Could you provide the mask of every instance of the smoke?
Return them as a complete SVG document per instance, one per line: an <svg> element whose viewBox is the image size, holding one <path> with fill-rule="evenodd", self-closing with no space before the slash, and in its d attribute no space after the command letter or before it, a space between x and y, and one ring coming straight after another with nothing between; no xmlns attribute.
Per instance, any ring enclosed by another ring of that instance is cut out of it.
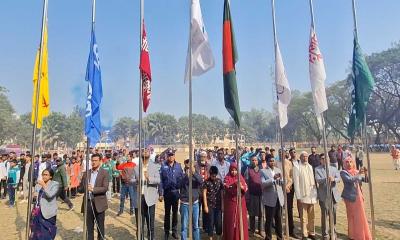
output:
<svg viewBox="0 0 400 240"><path fill-rule="evenodd" d="M75 84L71 89L71 93L73 97L74 106L75 105L77 105L81 107L85 107L86 103L86 92L87 86L84 84L87 82L81 82L83 83Z"/></svg>

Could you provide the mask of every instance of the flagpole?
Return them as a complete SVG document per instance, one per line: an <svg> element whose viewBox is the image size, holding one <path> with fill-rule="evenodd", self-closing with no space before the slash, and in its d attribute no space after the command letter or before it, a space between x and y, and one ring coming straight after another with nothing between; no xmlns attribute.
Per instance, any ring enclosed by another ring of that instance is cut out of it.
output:
<svg viewBox="0 0 400 240"><path fill-rule="evenodd" d="M327 149L326 127L324 115L322 112L320 115L322 125L323 143L324 149L325 163L326 179L327 199L329 210L328 208L329 217L329 221L330 239L335 239L334 221L333 210L332 194L328 194L331 193L331 183L329 179L330 175L330 169L329 171L330 162L328 158ZM315 21L314 17L313 0L309 0L310 11L311 17L311 26L315 33ZM318 117L318 113L316 113L317 115L317 119Z"/></svg>
<svg viewBox="0 0 400 240"><path fill-rule="evenodd" d="M84 199L84 215L83 234L83 240L87 240L88 238L87 219L88 203L89 199L89 193L88 188L89 182L90 180L88 179L89 175L89 162L90 140L88 136L87 138L86 151L86 160L85 164L86 176L85 188ZM95 27L95 18L96 4L96 0L92 0L92 22L91 31L93 34Z"/></svg>
<svg viewBox="0 0 400 240"><path fill-rule="evenodd" d="M243 240L244 240L243 218L242 212L241 187L241 180L240 182L241 176L241 161L239 157L238 144L239 146L238 139L239 132L239 128L235 123L235 137L236 157L236 161L238 166L237 173L237 198L238 210L239 210L237 215L239 216L239 224L240 230L239 228L240 235L240 239Z"/></svg>
<svg viewBox="0 0 400 240"><path fill-rule="evenodd" d="M90 141L89 137L87 137L86 152L86 157L85 155L86 161L85 160L86 179L85 185L84 202L84 214L83 233L83 240L87 240L88 238L87 219L88 201L89 201L88 198L89 193L88 190L88 186L90 179L88 179L89 175L89 157L90 145Z"/></svg>
<svg viewBox="0 0 400 240"><path fill-rule="evenodd" d="M139 141L139 151L138 155L139 159L139 182L137 194L138 214L136 215L137 219L137 237L139 240L143 239L142 224L142 183L143 181L142 176L143 172L142 151L142 141L143 111L143 86L142 71L138 71L140 72L139 83L139 135L138 133ZM144 14L144 0L140 0L140 39L139 54L141 54L143 42Z"/></svg>
<svg viewBox="0 0 400 240"><path fill-rule="evenodd" d="M280 123L279 126L280 143L281 147L281 155L280 157L282 161L282 168L284 184L282 184L282 189L284 193L284 199L285 217L285 221L286 239L290 239L289 234L288 212L287 197L285 178L286 174L284 153L283 134L283 130L280 126ZM271 0L272 8L272 12L273 32L274 41L275 59L275 65L276 63L277 41L276 27L275 18L275 0ZM278 93L278 86L276 85L275 88L276 88L277 98L277 103L279 106L279 102ZM277 108L278 113L277 116L278 122L280 122L279 109L278 105L278 110ZM276 78L276 72L274 77ZM276 79L275 82L276 84Z"/></svg>
<svg viewBox="0 0 400 240"><path fill-rule="evenodd" d="M39 102L41 82L41 78L42 60L43 53L44 31L47 18L48 1L44 0L43 3L42 21L41 34L40 47L39 52L38 75L38 79L36 83L35 102L34 116L35 116L34 124L32 132L32 140L31 149L33 158L30 168L31 168L28 195L27 217L26 218L26 230L25 239L29 239L30 232L30 228L32 201L32 197L33 197L32 193L34 174L34 156L36 155L35 151L36 145L36 139L38 120Z"/></svg>
<svg viewBox="0 0 400 240"><path fill-rule="evenodd" d="M326 129L324 114L322 112L320 116L321 117L322 123L322 127L323 141L324 149L325 163L326 179L327 199L329 210L328 208L329 217L329 221L330 239L334 240L336 238L335 235L334 218L333 205L331 187L331 183L329 179L330 175L330 169L329 171L330 162L328 158L327 144Z"/></svg>
<svg viewBox="0 0 400 240"><path fill-rule="evenodd" d="M189 97L189 120L188 124L189 130L189 182L189 220L188 224L189 232L189 239L192 240L193 238L193 198L192 181L193 171L192 173L193 165L193 135L192 102L192 60L193 62L192 55L192 40L191 36L192 20L193 13L192 10L192 6L193 2L194 1L190 0L190 13L189 18L190 16L189 23L190 26L189 31L189 48L188 50L190 55L189 60L189 81L188 85Z"/></svg>
<svg viewBox="0 0 400 240"><path fill-rule="evenodd" d="M365 112L363 118L362 131L361 138L365 138L362 141L367 154L368 176L368 180L369 192L370 202L371 220L372 238L375 239L375 232L376 234L375 225L375 217L374 208L373 189L372 182L371 167L371 163L369 153L368 143L367 126L366 114ZM354 21L354 36L358 41L358 27L356 13L356 5L355 0L352 0L353 19Z"/></svg>

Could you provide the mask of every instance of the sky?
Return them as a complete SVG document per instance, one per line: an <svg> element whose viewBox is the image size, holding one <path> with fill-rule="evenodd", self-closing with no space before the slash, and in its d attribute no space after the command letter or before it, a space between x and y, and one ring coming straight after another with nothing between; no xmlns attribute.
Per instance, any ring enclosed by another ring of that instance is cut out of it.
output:
<svg viewBox="0 0 400 240"><path fill-rule="evenodd" d="M103 125L108 126L124 115L138 119L139 83L139 0L97 0L96 19L96 37L99 49L103 88L103 101L101 107ZM152 70L152 98L148 113L163 112L180 117L188 114L188 86L184 84L185 65L189 33L189 0L145 0L145 18ZM87 84L84 79L89 50L91 23L91 0L49 0L48 17L48 39L51 111L70 113L74 105L85 106ZM254 108L271 110L273 99L271 72L274 63L271 6L270 0L231 0L231 10L239 59L236 66L238 88L241 110L248 111ZM8 88L8 95L18 115L31 111L32 91L32 77L35 54L39 44L43 0L0 0L0 85ZM353 38L352 0L314 0L315 24L320 47L324 57L327 75L327 85L345 78L349 71L352 56ZM308 67L308 47L310 27L309 0L276 0L276 19L278 40L291 89L310 91ZM229 115L225 109L223 96L222 57L222 28L223 0L201 0L203 18L215 59L215 68L193 80L193 112L228 119ZM365 54L369 54L387 49L400 39L399 25L400 21L400 0L358 0L357 5L359 40Z"/></svg>

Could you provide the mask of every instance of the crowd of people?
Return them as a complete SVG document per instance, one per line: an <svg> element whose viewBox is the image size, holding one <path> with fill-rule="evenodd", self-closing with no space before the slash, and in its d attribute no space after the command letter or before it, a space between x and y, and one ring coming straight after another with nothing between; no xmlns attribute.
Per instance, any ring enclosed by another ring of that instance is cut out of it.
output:
<svg viewBox="0 0 400 240"><path fill-rule="evenodd" d="M100 151L96 149L90 149L88 169L86 172L86 157L84 152L79 150L60 156L56 153L31 156L30 152L23 153L18 157L15 153L3 154L0 163L0 195L2 199L9 195L8 206L12 207L16 204L19 191L24 203L29 195L29 183L33 175L34 198L33 202L30 239L53 239L56 235L57 198L61 199L71 211L74 207L70 199L74 198L88 190L88 198L83 200L81 212L87 207L86 219L89 239L94 239L94 232L96 228L98 239L105 239L105 228L104 223L109 202L114 197L119 198L120 203L117 217L125 213L125 200L129 198L129 215L135 215L136 228L140 216L143 235L150 239L155 239L155 219L156 203L164 203L164 239L186 239L189 229L189 206L192 205L192 230L194 240L199 240L202 231L211 239L240 240L241 227L244 240L256 234L272 240L273 229L278 240L283 238L282 219L285 194L287 199L289 235L295 239L316 239L314 209L317 202L321 210L321 234L324 239L329 239L329 209L331 205L335 224L338 203L343 199L347 210L348 233L349 239L372 239L365 212L361 183L368 181L367 169L363 167L364 153L361 147L357 147L354 155L350 150L332 145L326 160L324 154L318 154L316 148L312 146L310 154L303 150L299 155L294 147L277 153L273 148L242 148L237 155L235 149L216 148L212 149L195 149L194 154L194 163L191 168L188 158L182 165L176 161L174 149L169 148L157 155L151 147L142 150L139 160L139 150ZM400 151L393 145L391 151L395 169L400 169ZM296 203L300 220L300 233L295 230L293 208ZM192 181L192 203L189 202L190 181ZM344 186L341 194L337 186L342 181ZM329 177L326 172L326 163L329 163ZM242 198L238 200L238 183ZM139 200L141 204L141 213L137 212ZM139 161L142 167L142 175L140 178ZM138 187L139 179L142 179L142 188ZM331 193L326 192L329 181ZM178 217L180 217L181 226L178 230ZM193 172L191 180L189 172Z"/></svg>

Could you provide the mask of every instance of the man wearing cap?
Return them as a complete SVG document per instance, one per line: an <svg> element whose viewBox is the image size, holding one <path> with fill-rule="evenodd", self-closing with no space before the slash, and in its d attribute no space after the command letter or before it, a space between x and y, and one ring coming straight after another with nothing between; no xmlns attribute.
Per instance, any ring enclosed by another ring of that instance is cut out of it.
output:
<svg viewBox="0 0 400 240"><path fill-rule="evenodd" d="M315 227L314 220L315 222L314 206L317 201L317 190L312 166L308 162L308 152L303 151L300 156L300 163L298 168L293 168L293 180L295 188L295 193L296 197L301 203L301 208L302 210L300 216L301 223L301 227L303 238L309 238L313 240L316 239L315 234Z"/></svg>
<svg viewBox="0 0 400 240"><path fill-rule="evenodd" d="M177 231L178 215L178 209L179 199L180 195L179 192L182 182L184 176L182 168L180 164L175 161L175 152L170 148L166 153L167 159L162 165L160 170L161 180L161 185L163 189L163 195L165 211L164 220L164 230L165 234L164 239L167 240L169 239L170 229L170 224L171 210L172 208L172 236L174 239L178 239Z"/></svg>
<svg viewBox="0 0 400 240"><path fill-rule="evenodd" d="M259 167L258 159L256 155L250 157L251 162L250 166L246 171L244 175L248 186L249 187L247 204L246 202L249 217L250 231L251 235L255 235L257 229L260 236L262 233L262 221L263 217L262 210L261 205L262 207L262 189L261 180L262 176L261 169L263 169ZM256 225L256 216L258 220L257 228Z"/></svg>

